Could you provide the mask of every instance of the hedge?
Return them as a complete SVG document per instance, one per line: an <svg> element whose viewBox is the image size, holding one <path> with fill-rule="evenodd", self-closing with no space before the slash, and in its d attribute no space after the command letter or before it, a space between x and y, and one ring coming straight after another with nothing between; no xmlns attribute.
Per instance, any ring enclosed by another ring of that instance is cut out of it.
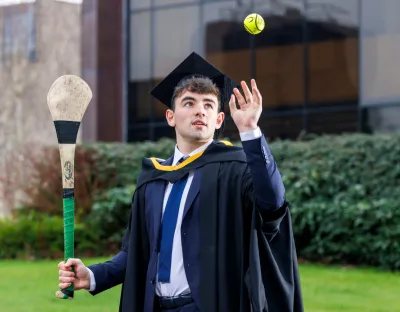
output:
<svg viewBox="0 0 400 312"><path fill-rule="evenodd" d="M398 200L400 193L400 135L376 135L351 134L339 136L323 136L303 141L278 141L269 144L284 180L287 199L291 204L294 232L299 257L306 260L359 265L370 265L396 270L400 268L400 216ZM100 181L102 186L88 195L90 200L82 197L81 201L92 202L91 209L82 214L78 222L83 232L77 232L77 249L82 250L83 241L90 239L87 243L87 252L93 252L92 244L108 249L101 251L105 255L117 250L126 222L133 190L140 168L142 156L154 156L162 158L168 158L173 151L174 145L172 140L164 139L154 143L149 142L133 144L91 144L78 147L84 155L91 155L77 164L83 172L85 167L89 167L93 180ZM40 203L29 202L28 209L42 211ZM0 254L0 258L14 256L18 254L15 250ZM0 250L4 243L4 231L0 230ZM61 214L54 209L45 213L55 216ZM85 226L90 228L89 232L98 234L93 236L86 233ZM21 242L13 244L25 250ZM15 234L13 238L17 240L23 235ZM62 250L62 245L58 245L53 250ZM54 159L58 167L59 159ZM34 182L31 187L36 187Z"/></svg>

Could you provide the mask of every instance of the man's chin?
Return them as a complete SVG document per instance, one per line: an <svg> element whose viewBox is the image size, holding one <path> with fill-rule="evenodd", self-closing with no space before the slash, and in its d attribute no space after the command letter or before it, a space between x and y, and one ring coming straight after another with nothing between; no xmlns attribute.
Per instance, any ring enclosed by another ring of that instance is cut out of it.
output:
<svg viewBox="0 0 400 312"><path fill-rule="evenodd" d="M194 133L190 135L190 139L195 141L198 142L206 142L212 138L212 134L200 133Z"/></svg>

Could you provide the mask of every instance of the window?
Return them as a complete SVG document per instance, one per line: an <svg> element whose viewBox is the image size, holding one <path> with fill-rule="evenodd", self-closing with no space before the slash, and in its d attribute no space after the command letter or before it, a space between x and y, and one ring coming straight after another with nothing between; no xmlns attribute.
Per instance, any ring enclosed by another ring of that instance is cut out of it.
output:
<svg viewBox="0 0 400 312"><path fill-rule="evenodd" d="M151 19L150 12L139 12L131 15L130 46L130 80L149 80L151 77L151 39Z"/></svg>
<svg viewBox="0 0 400 312"><path fill-rule="evenodd" d="M361 82L361 105L377 105L396 102L400 101L400 21L397 14L400 10L400 1L394 0L383 0L379 1L371 0L363 0L361 12L361 70L360 74Z"/></svg>
<svg viewBox="0 0 400 312"><path fill-rule="evenodd" d="M154 12L155 16L154 25L155 29L154 48L154 78L163 78L168 74L193 51L200 53L202 45L199 14L200 14L200 9L198 5L186 7L162 10L158 10Z"/></svg>
<svg viewBox="0 0 400 312"><path fill-rule="evenodd" d="M259 35L255 36L254 40L256 60L255 65L255 76L260 90L263 95L263 105L265 108L282 110L302 107L304 102L304 72L303 31L301 13L301 9L292 6L283 2L277 2L270 5L262 4L256 6L256 10L264 19L266 23L266 28Z"/></svg>
<svg viewBox="0 0 400 312"><path fill-rule="evenodd" d="M159 6L164 6L180 4L186 5L192 3L197 3L201 0L154 0L154 4L156 7Z"/></svg>
<svg viewBox="0 0 400 312"><path fill-rule="evenodd" d="M3 18L3 28L0 40L0 59L6 60L10 60L12 56L22 55L27 58L30 62L34 62L36 59L36 26L35 7L35 3L26 3L29 2L35 2L33 1L19 1L20 5L13 5L2 8L3 12L2 16ZM12 1L14 2L9 2L3 3L4 5L17 4L18 2Z"/></svg>
<svg viewBox="0 0 400 312"><path fill-rule="evenodd" d="M334 105L358 102L358 0L308 0L307 5L308 71L308 92L310 105Z"/></svg>
<svg viewBox="0 0 400 312"><path fill-rule="evenodd" d="M244 79L249 85L251 76L250 58L249 41L247 36L243 27L243 21L240 15L246 13L237 5L236 1L223 1L219 2L208 2L203 5L202 19L202 23L204 31L205 55L205 59L238 83ZM229 109L227 104L225 108Z"/></svg>
<svg viewBox="0 0 400 312"><path fill-rule="evenodd" d="M133 10L143 9L147 9L151 7L151 0L130 0L130 9Z"/></svg>
<svg viewBox="0 0 400 312"><path fill-rule="evenodd" d="M346 107L346 109L328 110L320 110L316 112L309 112L307 119L307 127L308 133L319 134L337 134L349 132L353 132L357 131L357 115L358 111L355 103L353 106Z"/></svg>
<svg viewBox="0 0 400 312"><path fill-rule="evenodd" d="M378 106L371 107L365 109L364 119L364 123L363 127L367 132L378 133L400 133L400 105L396 106L384 106L386 107Z"/></svg>
<svg viewBox="0 0 400 312"><path fill-rule="evenodd" d="M130 55L130 73L128 111L129 123L139 121L151 117L151 106L149 100L149 93L151 86L151 28L150 11L131 14Z"/></svg>
<svg viewBox="0 0 400 312"><path fill-rule="evenodd" d="M200 7L196 5L177 8L154 11L154 25L155 29L154 36L154 76L155 84L159 82L165 77L188 56L191 52L195 51L199 54L202 54L202 39L200 25ZM165 120L165 114L166 106L155 100L154 117Z"/></svg>

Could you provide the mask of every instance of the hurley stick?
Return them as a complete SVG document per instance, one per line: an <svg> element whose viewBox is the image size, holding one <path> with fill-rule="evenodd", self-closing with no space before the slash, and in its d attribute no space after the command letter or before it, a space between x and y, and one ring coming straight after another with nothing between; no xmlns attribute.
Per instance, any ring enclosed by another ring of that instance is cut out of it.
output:
<svg viewBox="0 0 400 312"><path fill-rule="evenodd" d="M61 162L63 195L64 237L64 256L65 262L70 258L74 258L74 218L75 214L74 191L74 167L75 149L78 131L84 114L92 97L92 93L87 83L77 76L71 75L65 75L58 78L52 85L47 96L47 101L57 134ZM56 292L57 297L63 299L73 299L74 295L74 285L73 283L67 288Z"/></svg>

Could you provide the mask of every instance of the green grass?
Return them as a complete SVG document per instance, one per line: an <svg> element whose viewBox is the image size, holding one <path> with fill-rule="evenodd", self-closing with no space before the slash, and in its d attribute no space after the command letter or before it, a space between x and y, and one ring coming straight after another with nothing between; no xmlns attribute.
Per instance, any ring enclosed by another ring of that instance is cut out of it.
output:
<svg viewBox="0 0 400 312"><path fill-rule="evenodd" d="M381 272L372 269L329 267L310 265L300 265L305 312L389 312L400 311L400 275L386 272ZM58 284L58 261L42 261L34 262L12 261L1 261L0 266L0 311L25 312L65 312L69 311L80 312L101 312L118 311L120 290L120 286L114 288L95 297L84 291L75 292L75 300L70 301L57 299L54 295ZM91 259L83 261L86 265L103 260L101 259Z"/></svg>

